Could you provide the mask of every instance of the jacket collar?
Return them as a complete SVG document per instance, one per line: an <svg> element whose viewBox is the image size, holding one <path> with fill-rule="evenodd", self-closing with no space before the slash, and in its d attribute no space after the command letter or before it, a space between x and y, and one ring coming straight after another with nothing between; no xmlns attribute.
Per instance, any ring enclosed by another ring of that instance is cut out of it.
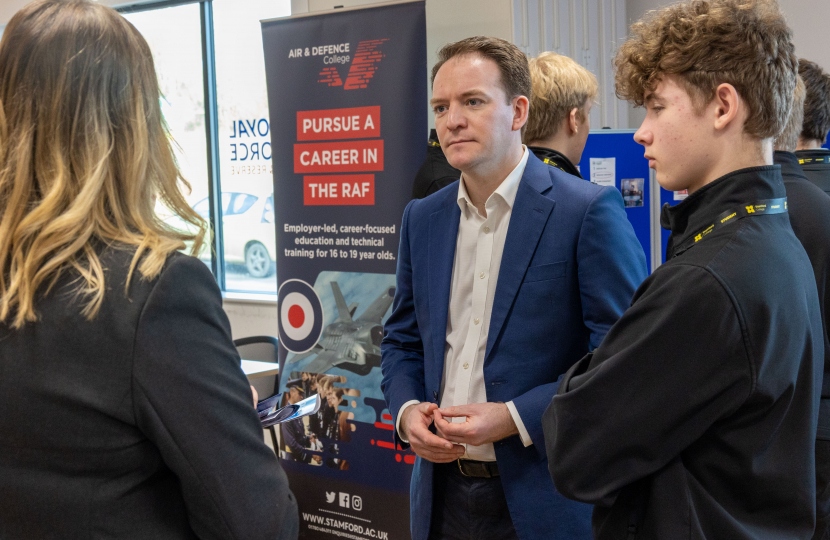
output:
<svg viewBox="0 0 830 540"><path fill-rule="evenodd" d="M823 148L801 150L794 152L801 166L809 165L824 164L828 157L830 157L830 150Z"/></svg>
<svg viewBox="0 0 830 540"><path fill-rule="evenodd" d="M799 163L799 158L793 153L785 151L775 151L773 156L774 164L781 166L781 171L782 177L797 177L806 180L807 179Z"/></svg>
<svg viewBox="0 0 830 540"><path fill-rule="evenodd" d="M582 177L579 171L569 159L563 154L553 149L535 146L528 146L528 149L537 157L542 161L547 164L557 168L569 174L582 178Z"/></svg>
<svg viewBox="0 0 830 540"><path fill-rule="evenodd" d="M830 150L822 147L823 148L809 149L796 151L795 153L800 159L802 156L823 157L830 156Z"/></svg>
<svg viewBox="0 0 830 540"><path fill-rule="evenodd" d="M780 165L772 165L741 169L730 173L706 185L675 206L664 205L661 214L661 226L671 231L672 235L670 246L678 246L691 236L711 225L720 213L743 205L752 204L760 200L787 197L782 178ZM671 258L674 249L670 249L671 253L667 253L667 259Z"/></svg>
<svg viewBox="0 0 830 540"><path fill-rule="evenodd" d="M523 176L527 161L530 153L527 147L523 145L523 153L519 162L488 198L484 206L489 209L498 204L497 199L501 199L512 209L514 204L519 184ZM474 207L470 197L466 188L466 183L463 172L459 184L457 200L460 209L465 212L468 207Z"/></svg>

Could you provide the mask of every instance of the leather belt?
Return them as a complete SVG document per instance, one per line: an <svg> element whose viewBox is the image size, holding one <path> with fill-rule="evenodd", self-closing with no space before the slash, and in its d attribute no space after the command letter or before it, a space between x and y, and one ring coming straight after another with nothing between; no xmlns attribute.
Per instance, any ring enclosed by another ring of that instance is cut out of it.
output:
<svg viewBox="0 0 830 540"><path fill-rule="evenodd" d="M479 461L462 459L458 459L456 462L459 470L463 476L485 478L499 477L500 475L496 461Z"/></svg>

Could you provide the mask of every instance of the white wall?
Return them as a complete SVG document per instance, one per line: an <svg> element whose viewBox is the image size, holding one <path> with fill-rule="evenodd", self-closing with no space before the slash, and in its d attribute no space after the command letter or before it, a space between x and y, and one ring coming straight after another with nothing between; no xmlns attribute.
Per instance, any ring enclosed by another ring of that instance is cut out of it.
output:
<svg viewBox="0 0 830 540"><path fill-rule="evenodd" d="M825 71L830 71L830 49L828 42L827 22L830 18L830 2L826 0L777 0L794 34L794 40L797 56L818 63ZM629 25L639 19L648 11L675 3L675 0L627 0L627 17ZM629 114L629 126L635 128L640 125L645 115L644 110L631 108Z"/></svg>
<svg viewBox="0 0 830 540"><path fill-rule="evenodd" d="M278 335L277 322L278 313L276 303L272 301L261 301L253 300L249 301L224 299L224 308L231 325L233 339L259 335L274 336Z"/></svg>
<svg viewBox="0 0 830 540"><path fill-rule="evenodd" d="M827 22L830 18L830 3L826 0L779 0L779 4L794 32L794 39L797 56L816 62L826 71L830 71L830 48L828 42Z"/></svg>
<svg viewBox="0 0 830 540"><path fill-rule="evenodd" d="M612 60L619 42L626 34L626 0L513 0L513 42L529 56L535 56L544 51L552 51L573 59L596 76L599 86L599 90L591 110L590 121L592 128L608 127L618 129L628 128L628 105L617 99L614 92Z"/></svg>

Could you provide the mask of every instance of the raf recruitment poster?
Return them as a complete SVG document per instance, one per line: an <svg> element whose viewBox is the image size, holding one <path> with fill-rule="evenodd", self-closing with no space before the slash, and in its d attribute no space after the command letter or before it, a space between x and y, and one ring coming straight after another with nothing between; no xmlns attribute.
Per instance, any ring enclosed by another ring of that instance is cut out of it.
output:
<svg viewBox="0 0 830 540"><path fill-rule="evenodd" d="M426 35L424 2L418 1L289 17L262 22L272 140L277 257L279 341L283 400L292 403L319 393L324 402L318 413L281 425L278 453L300 507L300 538L409 539L409 483L415 455L393 444L393 424L381 391L380 344L395 292L395 275L401 219L412 190L412 181L425 156L427 128Z"/></svg>

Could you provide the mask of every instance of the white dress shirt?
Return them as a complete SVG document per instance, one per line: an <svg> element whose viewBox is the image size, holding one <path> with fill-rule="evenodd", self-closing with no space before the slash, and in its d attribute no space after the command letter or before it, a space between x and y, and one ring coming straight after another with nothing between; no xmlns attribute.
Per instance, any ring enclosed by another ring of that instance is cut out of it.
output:
<svg viewBox="0 0 830 540"><path fill-rule="evenodd" d="M528 149L524 147L523 156L517 165L485 202L486 218L475 208L467 192L463 175L459 183L458 200L461 213L454 260L446 335L444 366L440 399L440 408L453 406L487 402L483 365L488 337L491 314L506 236L518 187L528 159ZM493 443L478 446L467 445L463 458L484 461L496 461ZM512 401L506 404L517 427L524 445L529 447L532 441ZM420 403L414 400L404 404L399 411L403 412L409 405ZM460 417L452 421L463 422L466 418ZM397 424L399 436L399 416Z"/></svg>

